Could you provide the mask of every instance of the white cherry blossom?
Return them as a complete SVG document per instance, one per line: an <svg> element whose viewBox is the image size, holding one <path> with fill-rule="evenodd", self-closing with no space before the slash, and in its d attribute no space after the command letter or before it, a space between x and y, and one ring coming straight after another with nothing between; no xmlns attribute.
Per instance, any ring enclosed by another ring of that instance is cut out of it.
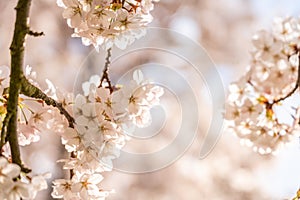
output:
<svg viewBox="0 0 300 200"><path fill-rule="evenodd" d="M72 192L73 183L71 180L61 179L57 179L53 181L53 192L52 190L51 196L54 198L62 198L66 200L79 200L80 198L77 194Z"/></svg>
<svg viewBox="0 0 300 200"><path fill-rule="evenodd" d="M101 45L105 49L109 49L114 45L121 49L125 49L128 45L132 44L135 40L145 35L145 27L153 20L150 11L154 8L152 0L146 0L136 1L132 0L115 2L117 1L97 0L57 0L58 6L64 8L63 17L66 18L69 26L74 29L73 37L81 37L84 45L93 45L98 50Z"/></svg>
<svg viewBox="0 0 300 200"><path fill-rule="evenodd" d="M128 139L127 132L128 134L128 125L140 127L145 127L151 123L151 118L150 109L159 103L159 99L163 94L163 89L151 82L143 79L143 75L141 71L135 71L133 75L134 80L131 81L129 85L125 85L115 90L111 93L108 88L99 87L100 83L100 76L92 76L88 81L83 84L83 88L84 94L78 94L75 99L73 104L69 103L72 108L76 124L71 128L66 128L63 132L59 133L67 151L72 153L72 158L60 160L64 165L63 169L72 170L73 176L70 180L60 179L53 182L53 188L52 197L56 198L73 199L105 199L111 192L104 190L99 185L103 178L101 173L105 171L111 171L113 167L113 160L119 157L121 150Z"/></svg>
<svg viewBox="0 0 300 200"><path fill-rule="evenodd" d="M284 19L276 19L273 27L273 31L267 31L263 30L254 35L253 40L254 50L252 53L252 58L250 68L244 77L230 85L228 98L225 107L225 119L229 122L228 125L241 139L246 144L253 147L254 150L262 154L273 153L280 147L294 139L299 135L299 115L298 111L300 104L294 104L295 113L288 113L292 116L289 121L280 119L280 113L278 108L284 108L286 99L291 98L298 78L298 70L300 70L299 61L299 41L299 31L300 23L299 19L289 17Z"/></svg>

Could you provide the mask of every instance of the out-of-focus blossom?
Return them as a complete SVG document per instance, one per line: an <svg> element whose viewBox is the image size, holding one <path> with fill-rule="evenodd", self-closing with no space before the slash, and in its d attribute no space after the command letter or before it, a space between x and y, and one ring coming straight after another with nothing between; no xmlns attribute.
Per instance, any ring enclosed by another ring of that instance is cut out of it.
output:
<svg viewBox="0 0 300 200"><path fill-rule="evenodd" d="M299 31L300 23L299 19L289 18L284 19L276 19L274 25L273 32L263 30L254 35L253 39L254 49L252 53L252 59L249 72L237 82L233 83L230 87L230 92L227 102L225 115L225 119L232 122L231 126L235 132L242 140L246 144L253 146L254 150L262 154L269 153L276 151L278 147L290 141L299 134L299 118L298 114L299 106L295 105L293 113L290 113L291 117L289 122L279 119L280 114L278 110L285 106L285 100L291 96L296 84L298 78L299 64Z"/></svg>
<svg viewBox="0 0 300 200"><path fill-rule="evenodd" d="M47 189L47 184L45 178L49 178L49 175L38 175L30 177L31 176L24 176L19 172L21 172L21 168L17 165L13 163L9 163L6 158L2 157L0 157L0 197L5 200L9 200L26 199L34 199L39 191L46 189Z"/></svg>

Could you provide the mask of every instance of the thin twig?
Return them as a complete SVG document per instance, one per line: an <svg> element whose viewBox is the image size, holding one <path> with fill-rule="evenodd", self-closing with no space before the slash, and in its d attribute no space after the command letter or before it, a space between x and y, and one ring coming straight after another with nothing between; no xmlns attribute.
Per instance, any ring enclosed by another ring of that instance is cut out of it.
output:
<svg viewBox="0 0 300 200"><path fill-rule="evenodd" d="M106 61L104 67L102 74L102 76L100 80L100 84L99 87L103 87L104 80L106 80L106 81L108 85L107 87L108 87L111 93L113 92L113 88L111 82L109 78L109 69L110 65L111 61L110 63L111 53L111 49L110 47L107 51Z"/></svg>
<svg viewBox="0 0 300 200"><path fill-rule="evenodd" d="M30 30L29 29L28 35L34 36L35 37L44 36L45 35L44 32L37 32Z"/></svg>

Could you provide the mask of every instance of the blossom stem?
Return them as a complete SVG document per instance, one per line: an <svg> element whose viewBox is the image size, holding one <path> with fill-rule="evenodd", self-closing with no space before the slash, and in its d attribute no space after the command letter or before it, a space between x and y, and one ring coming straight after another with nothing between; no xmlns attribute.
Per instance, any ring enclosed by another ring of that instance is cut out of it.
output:
<svg viewBox="0 0 300 200"><path fill-rule="evenodd" d="M111 63L110 61L111 57L111 49L110 47L107 51L106 61L104 67L102 74L102 76L100 80L100 84L99 87L103 87L102 86L105 79L108 85L107 87L109 88L111 94L113 92L113 88L111 82L109 78L109 67Z"/></svg>
<svg viewBox="0 0 300 200"><path fill-rule="evenodd" d="M55 100L52 98L48 96L40 89L32 84L24 77L22 77L21 84L22 82L21 93L23 94L29 97L30 97L43 100L46 104L57 108L60 112L61 114L65 116L69 124L69 127L74 128L75 121L73 117L65 110L61 103L59 103Z"/></svg>

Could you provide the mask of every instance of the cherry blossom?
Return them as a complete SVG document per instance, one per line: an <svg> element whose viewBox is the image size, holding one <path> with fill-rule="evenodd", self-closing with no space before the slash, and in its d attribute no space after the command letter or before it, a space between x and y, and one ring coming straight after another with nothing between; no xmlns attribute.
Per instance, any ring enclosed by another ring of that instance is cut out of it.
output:
<svg viewBox="0 0 300 200"><path fill-rule="evenodd" d="M54 187L53 185L52 197L57 198L62 198L66 200L77 199L79 200L81 198L71 191L72 187L73 184L71 180L62 179L58 179L54 181L53 182Z"/></svg>
<svg viewBox="0 0 300 200"><path fill-rule="evenodd" d="M45 179L50 178L50 174L32 176L28 178L29 176L24 177L22 173L21 175L21 169L18 165L13 163L9 163L6 158L2 157L0 157L0 197L5 200L28 199L34 199L39 191L42 190L47 189L47 184Z"/></svg>
<svg viewBox="0 0 300 200"><path fill-rule="evenodd" d="M163 94L163 89L150 81L144 80L142 72L138 71L133 73L133 80L127 85L116 87L111 84L108 77L108 73L104 71L101 78L97 75L92 76L87 82L83 83L83 94L74 95L57 89L50 80L46 80L47 88L42 89L36 80L37 75L31 66L27 66L22 71L23 55L21 51L18 62L12 66L12 77L20 77L10 81L10 72L8 67L0 65L0 106L1 128L0 187L0 199L34 199L39 191L47 188L46 178L50 178L47 174L33 175L23 164L18 148L39 141L42 132L50 132L57 133L70 156L57 162L64 162L63 169L70 170L70 177L53 181L52 198L75 199L104 199L113 191L103 189L101 183L104 177L102 173L113 169L113 160L119 157L122 149L130 138L127 134L129 125L133 127L144 127L149 125L151 121L150 109L159 103L160 98ZM80 37L85 45L93 44L96 49L102 48L109 49L114 45L123 49L145 34L145 28L152 20L150 13L154 6L152 0L130 0L126 1L104 0L57 0L57 4L64 9L62 16L66 19L69 26L74 29L73 37ZM18 55L17 49L21 49L26 45L15 41L18 30L16 27L11 50L13 59L14 54ZM22 12L22 9L29 10L30 1L19 2L17 12ZM20 35L20 41L25 40L25 35L43 35L37 32L29 31ZM109 50L105 68L107 71L111 54ZM27 13L24 18L19 24L26 23ZM10 88L8 97L7 88ZM13 91L17 91L15 97Z"/></svg>
<svg viewBox="0 0 300 200"><path fill-rule="evenodd" d="M102 172L111 171L113 167L113 160L119 157L121 151L129 137L127 136L128 130L128 123L132 126L143 127L147 126L151 121L150 109L154 106L159 104L160 97L163 95L163 89L148 80L144 80L143 75L141 71L135 71L133 74L133 80L128 84L111 91L105 87L99 87L100 83L100 77L96 75L92 76L88 81L82 84L83 94L78 94L73 101L75 103L68 103L64 104L67 109L73 112L76 124L72 127L66 128L59 133L67 151L72 153L73 157L66 159L59 160L64 163L63 169L72 170L73 176L69 179L58 179L53 182L53 188L52 197L56 198L73 199L105 199L111 192L102 189L100 183L103 179Z"/></svg>
<svg viewBox="0 0 300 200"><path fill-rule="evenodd" d="M293 140L299 135L299 114L298 112L299 104L294 102L294 109L290 115L289 120L280 118L280 110L288 105L287 100L292 97L298 87L299 81L299 76L298 71L300 70L299 61L299 33L300 21L290 17L285 19L276 19L273 28L271 32L263 30L254 35L253 40L254 49L252 53L252 58L249 70L239 81L235 82L230 85L228 99L225 108L225 119L229 122L228 125L241 139L243 143L253 147L254 150L263 154L275 152L280 146Z"/></svg>
<svg viewBox="0 0 300 200"><path fill-rule="evenodd" d="M55 122L61 121L61 119L56 120L55 114L57 114L56 109L53 113L54 108L48 106L42 101L22 95L20 95L18 105L18 133L19 145L23 146L31 144L33 142L38 142L40 139L40 133L45 130L54 130ZM0 90L2 93L0 105L0 115L3 120L6 114L7 94L2 94L4 89L8 87L10 71L8 67L4 66L0 66ZM38 86L38 84L36 81L36 72L31 69L33 68L27 65L25 68L25 75L28 79L31 84ZM46 92L54 89L46 88L45 91ZM50 86L48 80L48 86Z"/></svg>
<svg viewBox="0 0 300 200"><path fill-rule="evenodd" d="M100 196L101 198L102 194L97 185L98 184L103 180L103 176L100 174L85 174L79 177L76 176L76 175L72 178L75 180L77 179L78 181L79 182L75 183L72 189L73 192L78 193L80 198L83 199L94 199Z"/></svg>
<svg viewBox="0 0 300 200"><path fill-rule="evenodd" d="M144 28L152 21L152 17L149 12L153 9L153 0L143 0L139 1L135 0L126 1L102 0L93 0L89 1L75 0L57 0L58 6L64 8L63 17L66 18L69 26L74 29L73 37L81 37L84 45L93 45L97 50L101 46L105 49L109 49L114 45L121 49L124 49L145 34Z"/></svg>

